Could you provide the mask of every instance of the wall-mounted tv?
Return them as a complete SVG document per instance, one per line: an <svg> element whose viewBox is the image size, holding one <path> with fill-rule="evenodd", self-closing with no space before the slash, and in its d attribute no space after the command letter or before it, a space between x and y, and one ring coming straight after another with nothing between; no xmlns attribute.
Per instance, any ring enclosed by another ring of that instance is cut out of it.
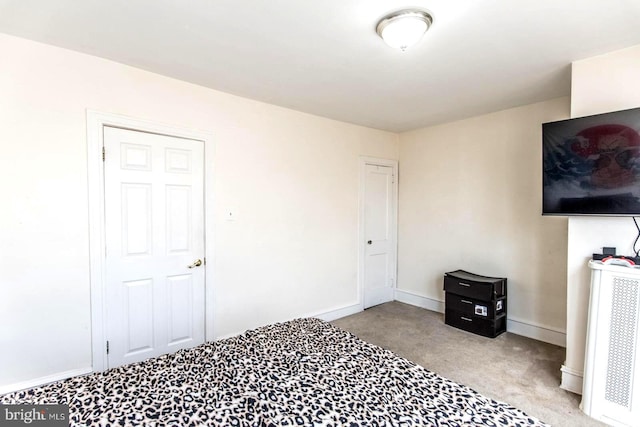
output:
<svg viewBox="0 0 640 427"><path fill-rule="evenodd" d="M542 124L543 142L543 215L559 215L640 216L640 108Z"/></svg>

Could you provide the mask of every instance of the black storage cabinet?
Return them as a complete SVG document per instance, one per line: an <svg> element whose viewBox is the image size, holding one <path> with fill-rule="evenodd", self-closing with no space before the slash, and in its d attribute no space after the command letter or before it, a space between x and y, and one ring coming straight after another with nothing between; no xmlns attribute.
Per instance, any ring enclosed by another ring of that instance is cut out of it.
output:
<svg viewBox="0 0 640 427"><path fill-rule="evenodd" d="M506 331L507 297L507 279L483 276L475 274L462 270L458 270L451 272L445 273L444 280L445 302L445 324L480 335L493 338Z"/></svg>

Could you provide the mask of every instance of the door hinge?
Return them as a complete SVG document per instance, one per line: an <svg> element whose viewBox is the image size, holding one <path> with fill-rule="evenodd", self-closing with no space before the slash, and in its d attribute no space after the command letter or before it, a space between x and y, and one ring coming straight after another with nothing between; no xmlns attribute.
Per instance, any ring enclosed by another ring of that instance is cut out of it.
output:
<svg viewBox="0 0 640 427"><path fill-rule="evenodd" d="M392 184L395 184L395 175L392 175Z"/></svg>
<svg viewBox="0 0 640 427"><path fill-rule="evenodd" d="M102 160L104 163L105 159L105 149L103 145L102 150Z"/></svg>
<svg viewBox="0 0 640 427"><path fill-rule="evenodd" d="M106 341L106 353L108 356L109 352L109 341Z"/></svg>

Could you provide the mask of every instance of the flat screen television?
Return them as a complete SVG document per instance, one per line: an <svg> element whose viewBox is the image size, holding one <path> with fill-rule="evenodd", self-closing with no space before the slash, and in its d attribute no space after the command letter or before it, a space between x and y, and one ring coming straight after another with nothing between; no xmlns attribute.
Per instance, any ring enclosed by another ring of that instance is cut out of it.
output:
<svg viewBox="0 0 640 427"><path fill-rule="evenodd" d="M543 144L542 150L543 158L543 215L559 215L640 216L640 108L542 124Z"/></svg>

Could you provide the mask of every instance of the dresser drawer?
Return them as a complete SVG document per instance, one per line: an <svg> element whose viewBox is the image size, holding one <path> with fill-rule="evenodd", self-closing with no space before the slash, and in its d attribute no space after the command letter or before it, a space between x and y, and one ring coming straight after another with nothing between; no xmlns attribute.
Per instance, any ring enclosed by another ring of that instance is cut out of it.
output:
<svg viewBox="0 0 640 427"><path fill-rule="evenodd" d="M446 273L444 277L444 291L474 299L484 301L491 301L506 296L506 278L495 278L478 275L461 270Z"/></svg>
<svg viewBox="0 0 640 427"><path fill-rule="evenodd" d="M465 315L481 319L495 319L506 312L506 297L491 301L485 301L477 300L447 292L445 295L445 311L453 310L461 313Z"/></svg>
<svg viewBox="0 0 640 427"><path fill-rule="evenodd" d="M493 338L506 331L506 315L501 315L495 319L481 319L456 310L445 310L445 324L460 329L483 336Z"/></svg>

